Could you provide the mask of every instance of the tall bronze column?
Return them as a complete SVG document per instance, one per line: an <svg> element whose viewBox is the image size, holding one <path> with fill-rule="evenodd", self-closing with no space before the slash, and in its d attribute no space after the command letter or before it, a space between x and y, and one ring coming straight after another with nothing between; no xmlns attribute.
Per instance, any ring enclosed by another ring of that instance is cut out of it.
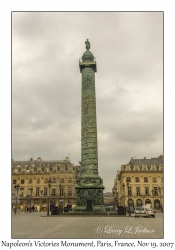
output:
<svg viewBox="0 0 175 250"><path fill-rule="evenodd" d="M96 109L95 79L95 72L97 72L97 65L93 54L89 51L90 47L90 43L87 38L86 45L86 51L81 58L79 63L80 71L82 74L82 103L81 126L81 161L82 171L79 179L76 184L76 207L74 208L74 212L105 212L103 198L103 188L104 190L103 182L98 173L98 160L97 137Z"/></svg>

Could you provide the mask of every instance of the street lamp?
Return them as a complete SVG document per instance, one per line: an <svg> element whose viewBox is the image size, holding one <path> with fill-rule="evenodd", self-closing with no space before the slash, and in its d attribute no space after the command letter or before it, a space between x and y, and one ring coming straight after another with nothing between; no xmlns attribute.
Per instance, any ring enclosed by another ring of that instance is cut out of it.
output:
<svg viewBox="0 0 175 250"><path fill-rule="evenodd" d="M125 184L123 182L122 187L124 195L124 207L125 205Z"/></svg>
<svg viewBox="0 0 175 250"><path fill-rule="evenodd" d="M50 190L51 184L52 182L50 178L48 181L49 192L48 199L48 204L47 215L49 215L49 204Z"/></svg>
<svg viewBox="0 0 175 250"><path fill-rule="evenodd" d="M43 190L40 190L40 211L41 213L42 204L42 200Z"/></svg>
<svg viewBox="0 0 175 250"><path fill-rule="evenodd" d="M55 195L56 199L56 205L58 202L58 207L59 205L59 195L57 194Z"/></svg>
<svg viewBox="0 0 175 250"><path fill-rule="evenodd" d="M63 192L63 188L61 184L59 185L60 191L60 200L62 198Z"/></svg>
<svg viewBox="0 0 175 250"><path fill-rule="evenodd" d="M161 207L161 187L158 188L158 189L160 196L160 209Z"/></svg>
<svg viewBox="0 0 175 250"><path fill-rule="evenodd" d="M127 177L126 181L128 189L128 205L129 211L128 209L129 215L130 217L131 215L130 208L129 199L130 195L131 197L131 187L129 187L129 183L130 183L129 177Z"/></svg>
<svg viewBox="0 0 175 250"><path fill-rule="evenodd" d="M63 210L64 212L65 203L65 199L66 193L64 193L64 201L63 206Z"/></svg>
<svg viewBox="0 0 175 250"><path fill-rule="evenodd" d="M33 188L32 187L30 188L29 189L31 193L29 194L31 195L30 202L30 208L29 212L31 212L31 208L32 198Z"/></svg>
<svg viewBox="0 0 175 250"><path fill-rule="evenodd" d="M152 189L151 193L152 191L153 201L153 208L154 206L154 189Z"/></svg>
<svg viewBox="0 0 175 250"><path fill-rule="evenodd" d="M17 212L17 202L18 192L20 188L21 187L17 184L16 186L15 184L15 188L17 192L16 195L17 193L16 197L16 201L15 210L15 215Z"/></svg>

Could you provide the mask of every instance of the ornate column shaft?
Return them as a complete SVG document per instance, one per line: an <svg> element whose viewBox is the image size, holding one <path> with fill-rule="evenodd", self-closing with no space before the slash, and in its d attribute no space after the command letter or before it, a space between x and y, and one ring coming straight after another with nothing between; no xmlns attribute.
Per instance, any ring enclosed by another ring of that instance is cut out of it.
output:
<svg viewBox="0 0 175 250"><path fill-rule="evenodd" d="M81 125L81 164L82 170L80 178L77 182L75 187L77 196L76 201L76 206L73 212L104 212L103 193L104 186L102 180L98 174L98 161L97 138L97 133L96 110L96 105L95 82L95 73L97 70L97 66L93 54L89 51L90 47L90 44L87 38L86 45L86 51L83 55L79 63L80 71L82 74L82 102Z"/></svg>
<svg viewBox="0 0 175 250"><path fill-rule="evenodd" d="M91 176L95 177L98 173L98 162L97 141L97 134L96 113L96 107L95 86L95 74L93 69L87 67L82 70L82 121L81 142L81 149L82 173L82 177L88 176L92 175Z"/></svg>

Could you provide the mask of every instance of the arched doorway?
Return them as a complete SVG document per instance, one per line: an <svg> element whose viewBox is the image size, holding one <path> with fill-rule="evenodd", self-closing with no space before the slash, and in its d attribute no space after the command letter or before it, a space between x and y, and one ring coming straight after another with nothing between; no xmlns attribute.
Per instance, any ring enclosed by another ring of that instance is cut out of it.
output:
<svg viewBox="0 0 175 250"><path fill-rule="evenodd" d="M145 201L145 205L150 205L151 207L151 200L150 199L146 199Z"/></svg>
<svg viewBox="0 0 175 250"><path fill-rule="evenodd" d="M136 207L142 207L142 200L141 199L137 199L136 202Z"/></svg>
<svg viewBox="0 0 175 250"><path fill-rule="evenodd" d="M154 202L154 205L155 209L160 209L160 200L156 199Z"/></svg>
<svg viewBox="0 0 175 250"><path fill-rule="evenodd" d="M128 206L134 206L134 201L131 199L129 199L128 202Z"/></svg>
<svg viewBox="0 0 175 250"><path fill-rule="evenodd" d="M133 213L134 213L134 201L131 199L129 199L128 202L128 212Z"/></svg>

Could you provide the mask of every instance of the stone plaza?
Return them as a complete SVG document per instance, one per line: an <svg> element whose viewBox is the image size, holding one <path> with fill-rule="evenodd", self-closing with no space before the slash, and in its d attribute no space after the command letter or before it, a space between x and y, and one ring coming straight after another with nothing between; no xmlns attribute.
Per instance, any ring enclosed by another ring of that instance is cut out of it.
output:
<svg viewBox="0 0 175 250"><path fill-rule="evenodd" d="M114 216L110 215L104 216L80 216L70 215L46 216L46 212L36 212L32 213L28 213L12 215L12 239L160 239L164 237L163 222L163 213L156 213L155 218L136 218L132 216Z"/></svg>

